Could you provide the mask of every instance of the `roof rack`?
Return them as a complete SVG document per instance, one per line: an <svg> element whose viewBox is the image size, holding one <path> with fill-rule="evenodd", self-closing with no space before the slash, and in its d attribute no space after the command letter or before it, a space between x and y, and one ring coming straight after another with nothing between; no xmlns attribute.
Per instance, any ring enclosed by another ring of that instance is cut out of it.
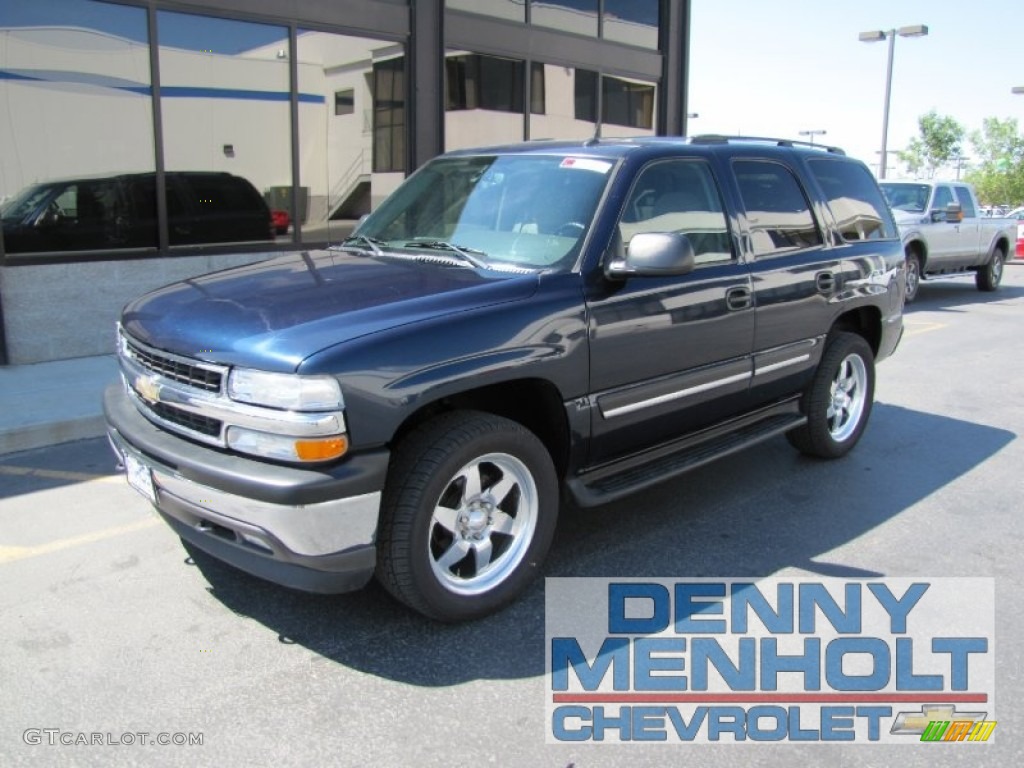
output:
<svg viewBox="0 0 1024 768"><path fill-rule="evenodd" d="M840 155L845 155L845 151L838 147L823 144L797 140L750 136L730 136L715 134L702 134L690 138L691 144L724 144L742 142L773 144L782 147L792 147L796 146L812 148Z"/></svg>

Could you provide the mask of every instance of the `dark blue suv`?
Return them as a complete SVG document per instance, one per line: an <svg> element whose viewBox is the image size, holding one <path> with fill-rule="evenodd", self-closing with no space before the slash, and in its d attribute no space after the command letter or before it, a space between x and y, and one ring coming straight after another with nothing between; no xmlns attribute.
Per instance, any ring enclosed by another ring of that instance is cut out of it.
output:
<svg viewBox="0 0 1024 768"><path fill-rule="evenodd" d="M363 586L374 574L393 595L428 616L456 621L488 613L514 597L539 570L553 535L563 489L583 508L603 504L783 433L801 452L832 459L856 445L872 411L875 363L893 353L901 336L904 295L903 251L890 212L868 168L834 148L714 136L527 144L456 152L435 159L416 172L344 242L328 250L295 254L162 288L126 306L119 330L122 381L105 394L110 437L133 485L149 498L182 539L248 572L299 589L334 593Z"/></svg>

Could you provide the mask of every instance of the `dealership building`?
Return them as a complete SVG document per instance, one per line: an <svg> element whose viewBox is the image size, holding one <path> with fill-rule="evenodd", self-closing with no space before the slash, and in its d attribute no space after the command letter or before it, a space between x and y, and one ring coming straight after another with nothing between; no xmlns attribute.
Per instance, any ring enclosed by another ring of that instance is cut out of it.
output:
<svg viewBox="0 0 1024 768"><path fill-rule="evenodd" d="M445 150L531 140L685 133L690 0L210 0L200 3L153 0L27 0L0 4L0 200L4 229L0 245L0 365L23 364L113 352L113 326L122 306L134 296L175 280L337 241L417 167Z"/></svg>

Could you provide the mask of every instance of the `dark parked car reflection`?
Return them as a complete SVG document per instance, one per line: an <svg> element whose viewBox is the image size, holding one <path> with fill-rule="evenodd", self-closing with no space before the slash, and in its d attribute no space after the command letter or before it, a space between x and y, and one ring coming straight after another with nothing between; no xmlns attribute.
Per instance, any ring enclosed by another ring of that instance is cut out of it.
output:
<svg viewBox="0 0 1024 768"><path fill-rule="evenodd" d="M100 177L45 182L28 187L4 206L2 216L4 245L7 253L96 250L157 247L156 198L156 177L153 172ZM178 245L271 240L274 233L270 210L254 186L244 178L221 172L170 172L165 174L170 245Z"/></svg>

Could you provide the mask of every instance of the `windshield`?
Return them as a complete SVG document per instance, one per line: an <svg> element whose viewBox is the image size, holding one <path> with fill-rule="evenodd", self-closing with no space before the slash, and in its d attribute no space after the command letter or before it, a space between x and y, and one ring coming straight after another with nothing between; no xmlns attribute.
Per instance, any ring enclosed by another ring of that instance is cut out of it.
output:
<svg viewBox="0 0 1024 768"><path fill-rule="evenodd" d="M922 213L926 210L931 190L930 186L925 184L892 184L880 183L881 188L892 210L899 210L914 213Z"/></svg>
<svg viewBox="0 0 1024 768"><path fill-rule="evenodd" d="M611 161L570 155L516 155L437 158L415 174L362 223L351 242L373 244L385 249L425 248L444 255L479 256L479 261L495 268L510 267L534 269L567 268L573 264L588 230L613 166Z"/></svg>
<svg viewBox="0 0 1024 768"><path fill-rule="evenodd" d="M34 212L52 189L52 185L33 185L23 190L10 200L4 203L0 210L0 214L5 219L14 219L19 220Z"/></svg>

